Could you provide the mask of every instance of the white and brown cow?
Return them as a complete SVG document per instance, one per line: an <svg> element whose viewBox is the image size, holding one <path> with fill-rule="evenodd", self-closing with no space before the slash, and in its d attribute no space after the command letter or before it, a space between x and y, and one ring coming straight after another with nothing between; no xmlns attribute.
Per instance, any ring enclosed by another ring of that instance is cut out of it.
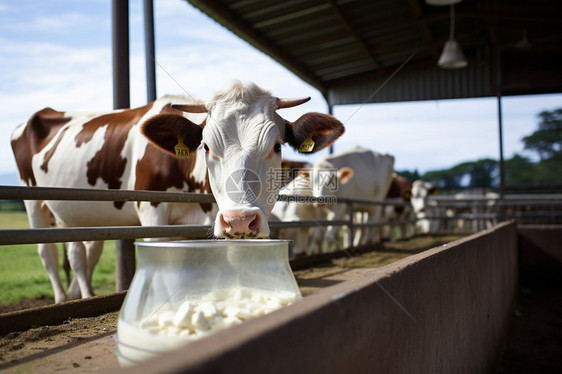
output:
<svg viewBox="0 0 562 374"><path fill-rule="evenodd" d="M435 202L430 199L431 196L439 193L438 187L432 183L420 180L415 180L412 185L411 203L416 220L416 233L421 233L425 234L438 231L439 225L439 221L437 220L438 214L438 209Z"/></svg>
<svg viewBox="0 0 562 374"><path fill-rule="evenodd" d="M112 189L213 192L219 209L214 220L214 236L219 237L265 237L269 235L268 217L278 194L279 184L269 181L272 169L281 168L281 146L285 143L304 152L315 152L332 144L344 131L343 125L332 116L318 113L306 113L292 124L280 117L275 110L302 104L310 99L278 99L252 83L235 82L205 103L195 103L180 97L165 97L140 108L100 114L59 112L49 108L39 111L25 124L18 127L12 135L12 145L22 184L36 186ZM25 201L30 223L33 228L49 227L52 216L60 226L206 224L210 205L138 202L114 202ZM82 298L93 295L90 284L91 270L100 253L89 254L83 242L69 244L69 261L78 281ZM58 275L57 249L55 244L39 244L39 253L53 285L56 302L64 301L67 297Z"/></svg>
<svg viewBox="0 0 562 374"><path fill-rule="evenodd" d="M412 191L412 182L406 178L394 173L393 172L392 181L387 194L385 201L395 203L402 203L405 205L389 205L384 207L383 212L383 219L391 225L385 227L385 233L384 237L392 240L394 239L393 230L393 223L398 225L399 231L398 238L406 238L413 229L409 230L410 225L404 222L413 218L413 212L410 200Z"/></svg>
<svg viewBox="0 0 562 374"><path fill-rule="evenodd" d="M319 196L354 199L383 201L391 183L394 164L394 156L387 154L382 154L359 146L355 146L336 154L328 156L314 164L311 175L311 183L314 196ZM360 213L362 221L367 223L380 222L382 206L367 204L354 204L355 213ZM354 245L359 245L375 243L379 240L378 234L379 230L371 227L357 229L354 239ZM324 204L319 207L324 210L327 220L340 220L345 218L348 212L347 204ZM333 243L337 241L339 227L329 226L324 234L324 249L329 252ZM316 235L323 230L316 230ZM318 242L317 237L312 242Z"/></svg>

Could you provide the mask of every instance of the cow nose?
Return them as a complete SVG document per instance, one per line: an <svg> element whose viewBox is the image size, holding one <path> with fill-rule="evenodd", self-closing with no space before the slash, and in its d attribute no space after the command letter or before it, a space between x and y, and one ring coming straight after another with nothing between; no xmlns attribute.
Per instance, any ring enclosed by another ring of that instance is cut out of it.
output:
<svg viewBox="0 0 562 374"><path fill-rule="evenodd" d="M221 213L220 216L220 222L225 233L232 234L257 234L259 230L260 224L260 216L258 212L252 212L247 214L229 214L229 215Z"/></svg>

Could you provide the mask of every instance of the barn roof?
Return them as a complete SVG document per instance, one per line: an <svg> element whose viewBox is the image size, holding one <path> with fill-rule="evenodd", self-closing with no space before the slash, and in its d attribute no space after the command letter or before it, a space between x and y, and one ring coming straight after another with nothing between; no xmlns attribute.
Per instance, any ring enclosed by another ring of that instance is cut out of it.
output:
<svg viewBox="0 0 562 374"><path fill-rule="evenodd" d="M332 105L340 104L458 98L562 92L562 75L559 71L562 61L562 2L558 0L465 0L455 5L455 38L460 44L469 62L468 67L454 70L438 68L437 61L450 32L450 6L431 6L422 0L189 0L193 5L255 47L276 60L302 79L321 91Z"/></svg>

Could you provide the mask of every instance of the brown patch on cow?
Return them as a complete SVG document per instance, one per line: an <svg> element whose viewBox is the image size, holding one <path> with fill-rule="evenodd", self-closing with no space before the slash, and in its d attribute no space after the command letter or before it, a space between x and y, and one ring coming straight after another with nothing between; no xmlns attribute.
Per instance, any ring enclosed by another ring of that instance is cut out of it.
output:
<svg viewBox="0 0 562 374"><path fill-rule="evenodd" d="M280 187L283 187L294 179L302 171L308 170L311 166L311 164L307 162L297 161L282 159L281 165L282 169Z"/></svg>
<svg viewBox="0 0 562 374"><path fill-rule="evenodd" d="M172 108L172 104L165 104L167 105L163 106L160 112L160 114L173 114L183 116L183 112L177 109Z"/></svg>
<svg viewBox="0 0 562 374"><path fill-rule="evenodd" d="M406 178L399 175L393 175L391 184L388 192L386 198L401 198L408 203L410 200L412 186L412 182ZM401 215L404 211L406 207L400 206L394 206L394 211L397 215Z"/></svg>
<svg viewBox="0 0 562 374"><path fill-rule="evenodd" d="M321 150L329 146L343 134L345 130L343 124L333 116L327 114L317 113L306 113L298 119L294 123L286 122L286 140L293 148L298 149L305 140L310 138L314 143L314 147L311 152L306 153L313 153Z"/></svg>
<svg viewBox="0 0 562 374"><path fill-rule="evenodd" d="M412 182L408 180L408 179L398 175L394 175L388 192L386 198L394 198L401 197L405 199L403 200L409 201L411 196Z"/></svg>
<svg viewBox="0 0 562 374"><path fill-rule="evenodd" d="M172 107L172 104L167 104L161 108L160 114L172 114L179 115L183 117L184 113L183 111L176 109ZM206 123L206 118L208 117L205 117L202 122L203 123L198 124L194 124L196 125L202 129L205 127Z"/></svg>
<svg viewBox="0 0 562 374"><path fill-rule="evenodd" d="M27 185L37 186L32 167L32 157L43 149L57 134L62 126L70 121L71 117L65 116L65 113L56 111L50 108L46 108L36 113L30 118L23 132L19 138L12 141L11 143L21 179L25 181ZM49 153L56 148L56 144Z"/></svg>
<svg viewBox="0 0 562 374"><path fill-rule="evenodd" d="M84 124L82 130L75 136L75 141L77 148L90 141L96 132L103 127L106 127L103 146L87 164L87 178L90 185L94 186L100 177L107 184L109 189L121 189L122 177L126 167L127 159L122 157L121 154L127 138L132 127L138 123L152 107L153 103L146 105L146 106L121 112L104 115L95 118ZM114 204L117 209L121 209L123 202L115 202Z"/></svg>
<svg viewBox="0 0 562 374"><path fill-rule="evenodd" d="M177 158L167 153L163 152L151 143L149 143L142 158L137 162L136 169L136 173L135 190L145 190L164 191L172 187L180 189L184 188L184 183L187 183L187 192L211 193L210 185L207 172L204 183L197 182L193 176L193 171L197 157L197 153L193 152L191 157L187 158ZM202 202L201 207L206 212L211 211L211 204ZM159 204L152 202L153 207Z"/></svg>
<svg viewBox="0 0 562 374"><path fill-rule="evenodd" d="M64 135L68 128L63 128L59 133L57 139L52 147L45 153L42 165L40 167L43 171L48 172L48 164L50 160L54 154L56 150Z"/></svg>
<svg viewBox="0 0 562 374"><path fill-rule="evenodd" d="M175 147L181 138L187 148L193 151L199 147L201 143L203 127L199 126L182 116L170 114L159 114L152 117L143 123L141 127L141 131L150 141L154 145L162 151L175 156Z"/></svg>

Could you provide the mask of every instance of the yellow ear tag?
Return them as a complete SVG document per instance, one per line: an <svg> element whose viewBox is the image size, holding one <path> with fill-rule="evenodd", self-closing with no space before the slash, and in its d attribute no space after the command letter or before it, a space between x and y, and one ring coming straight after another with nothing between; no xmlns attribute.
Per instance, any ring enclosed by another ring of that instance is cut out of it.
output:
<svg viewBox="0 0 562 374"><path fill-rule="evenodd" d="M300 151L298 152L307 153L312 152L313 148L314 150L315 143L312 139L312 135L309 135L300 145L298 150Z"/></svg>
<svg viewBox="0 0 562 374"><path fill-rule="evenodd" d="M178 144L173 148L175 149L175 153L177 157L186 158L190 157L190 150L184 143L182 138L178 136Z"/></svg>

